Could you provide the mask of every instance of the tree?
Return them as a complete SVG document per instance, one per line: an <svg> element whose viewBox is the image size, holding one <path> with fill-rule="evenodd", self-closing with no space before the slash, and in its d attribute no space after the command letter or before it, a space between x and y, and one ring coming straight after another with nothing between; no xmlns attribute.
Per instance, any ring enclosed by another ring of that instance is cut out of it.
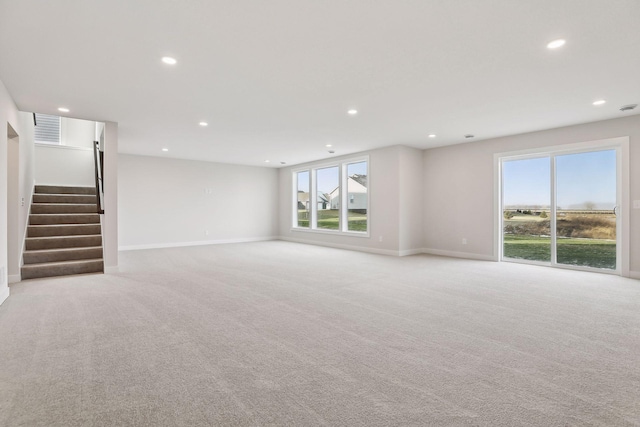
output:
<svg viewBox="0 0 640 427"><path fill-rule="evenodd" d="M590 201L587 201L584 203L586 210L594 210L596 205L594 202Z"/></svg>

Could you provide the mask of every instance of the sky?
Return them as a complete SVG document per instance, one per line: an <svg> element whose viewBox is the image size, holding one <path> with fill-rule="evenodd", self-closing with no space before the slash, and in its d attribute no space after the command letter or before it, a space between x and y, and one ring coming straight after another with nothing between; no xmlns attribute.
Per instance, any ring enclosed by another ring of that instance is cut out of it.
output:
<svg viewBox="0 0 640 427"><path fill-rule="evenodd" d="M316 177L318 186L318 193L330 193L339 185L339 166L329 168L317 169L317 173ZM348 164L347 171L348 176L351 176L355 174L366 175L367 173L367 162L360 162L358 163ZM304 173L298 173L298 190L300 191L309 192L309 172Z"/></svg>
<svg viewBox="0 0 640 427"><path fill-rule="evenodd" d="M616 154L615 150L600 151L556 156L557 194L557 207L563 209L586 209L585 202L592 202L596 204L595 209L613 209L616 202ZM550 206L550 157L507 161L503 162L503 194L505 206L537 206L546 207Z"/></svg>

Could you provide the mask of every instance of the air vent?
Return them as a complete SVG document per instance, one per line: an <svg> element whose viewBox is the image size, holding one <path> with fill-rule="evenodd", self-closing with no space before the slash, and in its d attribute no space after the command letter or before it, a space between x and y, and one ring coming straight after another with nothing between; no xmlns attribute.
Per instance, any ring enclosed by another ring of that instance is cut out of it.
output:
<svg viewBox="0 0 640 427"><path fill-rule="evenodd" d="M638 104L631 104L620 107L620 111L626 112L624 111L630 111L636 108Z"/></svg>

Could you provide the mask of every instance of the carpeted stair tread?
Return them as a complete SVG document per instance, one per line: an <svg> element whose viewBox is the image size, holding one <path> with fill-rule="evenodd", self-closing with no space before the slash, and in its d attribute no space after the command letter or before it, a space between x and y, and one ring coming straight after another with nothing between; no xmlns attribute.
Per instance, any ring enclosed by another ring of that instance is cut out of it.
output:
<svg viewBox="0 0 640 427"><path fill-rule="evenodd" d="M84 204L62 203L63 204L47 203L33 203L31 209L31 214L60 214L83 213L96 213L96 203Z"/></svg>
<svg viewBox="0 0 640 427"><path fill-rule="evenodd" d="M100 224L53 224L51 225L29 225L27 231L27 237L42 237L61 236L84 235L97 235L101 233L101 228Z"/></svg>
<svg viewBox="0 0 640 427"><path fill-rule="evenodd" d="M48 262L35 264L23 265L21 273L22 279L28 279L57 276L92 273L102 273L104 268L103 259L84 259L80 260L76 260L60 262Z"/></svg>
<svg viewBox="0 0 640 427"><path fill-rule="evenodd" d="M73 187L50 185L36 185L29 217L21 277L25 279L78 274L103 272L104 268L100 216L97 212L95 191L95 187Z"/></svg>
<svg viewBox="0 0 640 427"><path fill-rule="evenodd" d="M41 194L37 193L33 195L33 203L52 203L61 204L65 203L78 204L87 204L96 203L96 195L87 195L79 194L81 195L71 194Z"/></svg>
<svg viewBox="0 0 640 427"><path fill-rule="evenodd" d="M79 247L96 246L102 244L102 240L101 235L76 235L72 236L57 236L35 237L28 237L25 244L27 250L62 248Z"/></svg>
<svg viewBox="0 0 640 427"><path fill-rule="evenodd" d="M74 194L95 195L95 187L73 186L66 186L44 185L36 185L34 193L47 194Z"/></svg>
<svg viewBox="0 0 640 427"><path fill-rule="evenodd" d="M24 254L24 265L53 262L88 259L95 259L102 258L103 254L102 246L93 246L89 247L44 249L27 251Z"/></svg>
<svg viewBox="0 0 640 427"><path fill-rule="evenodd" d="M91 214L89 213L70 213L66 214L30 214L30 225L60 224L89 224L87 223L95 224L100 223L100 216L96 213Z"/></svg>

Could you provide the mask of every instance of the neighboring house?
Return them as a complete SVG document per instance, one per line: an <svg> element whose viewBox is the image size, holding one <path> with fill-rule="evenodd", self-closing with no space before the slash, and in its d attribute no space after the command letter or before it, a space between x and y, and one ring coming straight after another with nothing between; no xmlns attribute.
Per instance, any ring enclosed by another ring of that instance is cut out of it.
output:
<svg viewBox="0 0 640 427"><path fill-rule="evenodd" d="M301 210L309 210L309 194L308 192L298 191L297 195L298 199L298 209Z"/></svg>
<svg viewBox="0 0 640 427"><path fill-rule="evenodd" d="M367 197L368 199L367 188L367 176L355 174L348 178L348 193L347 197L349 210L366 210L368 204ZM339 209L340 199L339 188L336 188L329 194L330 198L330 209Z"/></svg>

